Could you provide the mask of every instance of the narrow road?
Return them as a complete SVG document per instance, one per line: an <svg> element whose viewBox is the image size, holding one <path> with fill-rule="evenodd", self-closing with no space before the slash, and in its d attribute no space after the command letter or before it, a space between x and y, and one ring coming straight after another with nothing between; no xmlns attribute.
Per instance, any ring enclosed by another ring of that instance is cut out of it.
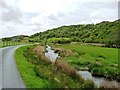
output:
<svg viewBox="0 0 120 90"><path fill-rule="evenodd" d="M2 88L25 88L25 86L19 73L17 69L14 57L14 54L15 50L20 46L12 46L8 47L5 48L1 49L0 50L1 52L2 50L2 61L1 58L0 59L0 68L2 67L2 77L0 74L0 88L1 86L1 79L2 81ZM1 69L0 69L0 73L1 73ZM2 62L2 65L1 63Z"/></svg>

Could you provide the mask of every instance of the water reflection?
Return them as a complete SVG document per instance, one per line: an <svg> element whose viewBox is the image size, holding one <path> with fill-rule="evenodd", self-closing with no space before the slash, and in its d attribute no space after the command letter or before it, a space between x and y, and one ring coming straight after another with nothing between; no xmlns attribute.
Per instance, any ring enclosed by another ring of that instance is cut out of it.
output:
<svg viewBox="0 0 120 90"><path fill-rule="evenodd" d="M112 88L116 88L117 87L118 89L119 84L118 86L119 83L115 81L111 81L104 79L106 78L93 77L91 73L88 71L79 71L80 76L84 79L87 80L88 79L93 81L98 88L101 86L106 87L106 86Z"/></svg>
<svg viewBox="0 0 120 90"><path fill-rule="evenodd" d="M51 46L47 45L47 49L46 47L47 53L46 51L45 56L51 60L52 62L56 62L54 61L60 56L56 53L53 52L55 51L51 49Z"/></svg>

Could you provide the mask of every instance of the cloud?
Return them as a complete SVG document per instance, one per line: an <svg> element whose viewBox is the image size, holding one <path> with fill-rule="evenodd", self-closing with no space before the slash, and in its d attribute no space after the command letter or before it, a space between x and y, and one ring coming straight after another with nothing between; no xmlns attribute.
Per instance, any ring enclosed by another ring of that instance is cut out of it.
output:
<svg viewBox="0 0 120 90"><path fill-rule="evenodd" d="M23 14L22 13L19 9L11 6L7 5L7 3L6 3L2 0L0 2L0 6L1 14L0 12L1 16L1 21L6 22L10 22L21 23L22 22L21 19Z"/></svg>
<svg viewBox="0 0 120 90"><path fill-rule="evenodd" d="M21 11L20 13L18 9L12 9L12 8L6 11L3 11L1 16L1 20L5 22L9 22L13 21L14 22L21 23L22 22L21 19L22 15Z"/></svg>
<svg viewBox="0 0 120 90"><path fill-rule="evenodd" d="M11 26L7 25L6 28L11 31L14 31L15 30L14 26Z"/></svg>
<svg viewBox="0 0 120 90"><path fill-rule="evenodd" d="M52 14L47 17L49 20L55 21L59 21L59 18L55 15Z"/></svg>
<svg viewBox="0 0 120 90"><path fill-rule="evenodd" d="M69 8L66 9L65 7L65 12L63 9L63 12L59 11L58 11L55 13L51 13L47 14L43 12L41 12L43 13L34 17L33 18L33 23L35 22L40 23L42 27L47 27L47 29L57 27L64 25L79 24L97 23L104 21L112 21L117 19L118 12L117 11L117 3L115 2L81 2L83 3L79 2L73 2L76 4L70 5L72 7L68 9L70 10L66 10ZM39 30L41 31L40 28Z"/></svg>
<svg viewBox="0 0 120 90"><path fill-rule="evenodd" d="M2 0L0 0L0 7L4 8L8 8L8 4L7 6L6 3Z"/></svg>
<svg viewBox="0 0 120 90"><path fill-rule="evenodd" d="M118 3L118 17L120 20L120 0Z"/></svg>

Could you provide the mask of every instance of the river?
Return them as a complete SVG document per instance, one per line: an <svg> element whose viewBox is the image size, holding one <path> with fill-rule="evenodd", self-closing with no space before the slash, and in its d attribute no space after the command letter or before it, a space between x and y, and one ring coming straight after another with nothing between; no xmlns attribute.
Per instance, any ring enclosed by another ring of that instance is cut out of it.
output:
<svg viewBox="0 0 120 90"><path fill-rule="evenodd" d="M53 51L49 45L48 44L46 49L47 51L45 54L45 56L51 60L51 62L55 62L55 61L59 56L59 54L55 53L54 54L54 49Z"/></svg>
<svg viewBox="0 0 120 90"><path fill-rule="evenodd" d="M98 89L101 85L101 87L112 88L117 88L120 86L120 82L119 84L118 82L113 80L113 81L108 80L102 77L100 78L101 77L96 77L92 76L92 74L88 71L78 71L77 73L85 80L90 79L88 80L92 80L97 87ZM47 45L46 48L47 52L45 52L45 56L51 60L51 62L55 62L55 61L59 56L59 54L55 53L54 54L54 50L52 50L51 46Z"/></svg>

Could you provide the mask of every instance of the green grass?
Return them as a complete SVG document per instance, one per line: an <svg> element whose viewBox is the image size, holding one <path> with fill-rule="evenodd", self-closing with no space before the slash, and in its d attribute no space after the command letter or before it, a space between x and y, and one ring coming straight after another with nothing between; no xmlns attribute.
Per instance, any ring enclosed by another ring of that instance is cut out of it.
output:
<svg viewBox="0 0 120 90"><path fill-rule="evenodd" d="M2 41L0 41L0 49L2 46Z"/></svg>
<svg viewBox="0 0 120 90"><path fill-rule="evenodd" d="M84 83L84 82L86 83L87 81L82 80L84 79L78 79L74 78L69 75L63 72L65 71L59 68L61 67L51 64L51 62L50 61L42 60L46 58L38 58L36 53L32 51L36 47L29 45L31 46L26 46L20 47L20 48L16 50L15 55L16 63L21 76L27 88L66 88L64 87L71 88L83 88L81 87L86 88L84 87L94 88L94 84L91 82L87 82L90 83L89 84L85 86ZM92 84L92 86L88 86L90 85ZM42 53L41 54L42 56Z"/></svg>
<svg viewBox="0 0 120 90"><path fill-rule="evenodd" d="M2 42L4 41L0 41L0 47L4 47L11 46L19 45L20 43L19 42L7 41Z"/></svg>
<svg viewBox="0 0 120 90"><path fill-rule="evenodd" d="M24 81L24 82L26 86L26 87L31 88L46 88L48 84L49 86L50 83L48 81L38 77L37 75L36 77L36 73L34 71L34 67L35 67L32 63L28 62L24 56L23 57L23 53L28 47L32 47L30 46L22 46L24 47L20 47L20 48L16 50L15 55L16 63L21 76Z"/></svg>
<svg viewBox="0 0 120 90"><path fill-rule="evenodd" d="M95 46L87 45L71 44L66 44L64 45L56 45L53 47L57 47L61 48L59 47L66 49L71 49L74 54L70 56L66 57L62 57L66 60L72 65L78 69L83 68L88 67L89 69L93 74L93 75L98 76L102 76L110 78L120 79L118 71L118 49L114 48L99 47Z"/></svg>

